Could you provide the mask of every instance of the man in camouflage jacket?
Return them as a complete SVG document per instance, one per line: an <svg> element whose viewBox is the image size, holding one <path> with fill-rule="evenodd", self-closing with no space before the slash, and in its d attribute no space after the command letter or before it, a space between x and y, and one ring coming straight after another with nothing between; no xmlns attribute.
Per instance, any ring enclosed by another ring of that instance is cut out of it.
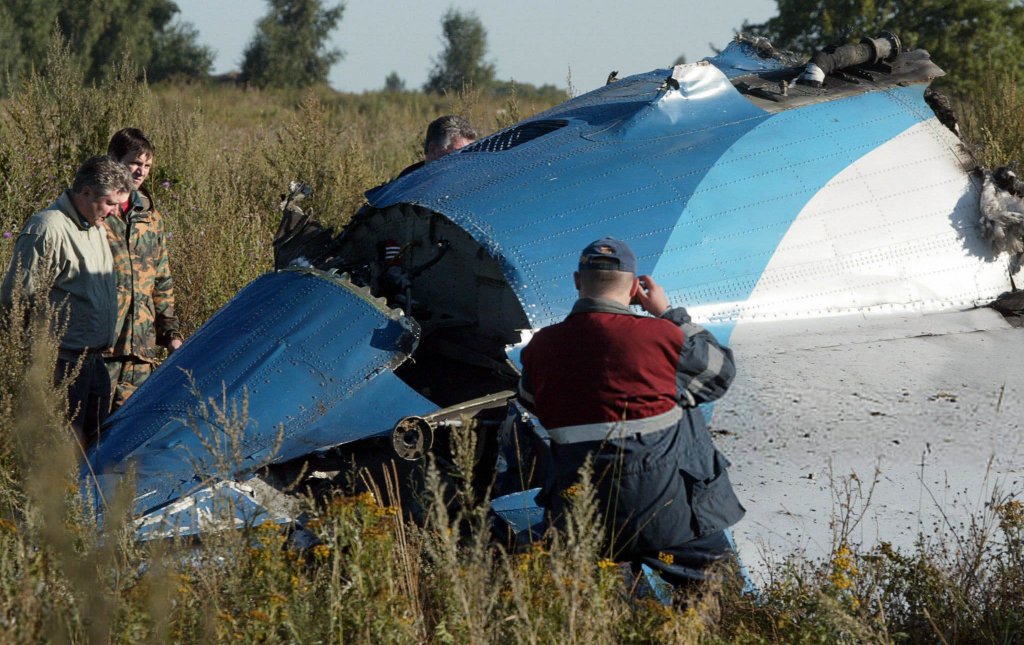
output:
<svg viewBox="0 0 1024 645"><path fill-rule="evenodd" d="M152 372L161 346L172 352L182 344L178 321L174 311L173 286L167 252L166 237L161 216L153 207L151 197L141 186L151 170L154 147L140 130L127 128L115 133L108 147L108 154L128 167L135 189L117 214L107 219L107 231L117 279L118 311L115 343L105 358L112 386L111 409L116 410Z"/></svg>

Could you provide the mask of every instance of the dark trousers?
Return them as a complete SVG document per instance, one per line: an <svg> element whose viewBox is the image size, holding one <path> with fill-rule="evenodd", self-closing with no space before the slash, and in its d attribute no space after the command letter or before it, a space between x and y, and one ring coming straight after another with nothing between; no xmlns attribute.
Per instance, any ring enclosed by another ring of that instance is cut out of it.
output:
<svg viewBox="0 0 1024 645"><path fill-rule="evenodd" d="M678 588L685 587L701 582L705 579L705 570L716 562L733 555L732 548L724 531L718 531L674 547L665 548L657 552L638 554L630 554L622 559L628 559L634 570L638 572L641 565L645 564L659 574L664 581Z"/></svg>
<svg viewBox="0 0 1024 645"><path fill-rule="evenodd" d="M100 426L109 413L111 387L108 373L101 355L97 352L87 352L84 357L81 369L73 381L67 383L69 410L73 426L84 446L88 447L98 439ZM58 384L64 381L78 362L62 351L62 356L57 359L55 379Z"/></svg>

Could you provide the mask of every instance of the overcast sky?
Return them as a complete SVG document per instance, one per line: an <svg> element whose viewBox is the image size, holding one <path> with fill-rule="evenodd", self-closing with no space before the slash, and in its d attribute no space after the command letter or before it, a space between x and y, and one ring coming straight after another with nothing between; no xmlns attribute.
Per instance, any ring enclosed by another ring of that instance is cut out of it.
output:
<svg viewBox="0 0 1024 645"><path fill-rule="evenodd" d="M744 21L761 22L777 13L775 0L724 0L671 2L667 0L633 0L627 3L602 0L479 0L472 2L453 0L348 0L339 28L333 33L332 44L347 54L332 70L328 81L336 90L354 92L382 88L386 75L395 70L410 89L421 86L442 46L439 21L449 7L477 13L488 33L488 59L495 64L498 79L565 87L570 68L574 87L583 92L603 84L609 71L616 69L624 76L670 65L682 53L690 63L712 54L709 43L722 48ZM178 17L197 26L201 41L216 52L214 71L218 73L239 69L244 48L253 36L257 20L269 10L266 0L175 0L182 11Z"/></svg>

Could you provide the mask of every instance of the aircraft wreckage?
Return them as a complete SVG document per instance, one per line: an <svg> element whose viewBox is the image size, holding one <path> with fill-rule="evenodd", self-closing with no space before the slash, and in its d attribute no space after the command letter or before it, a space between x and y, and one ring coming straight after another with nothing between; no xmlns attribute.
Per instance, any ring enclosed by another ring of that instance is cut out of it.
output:
<svg viewBox="0 0 1024 645"><path fill-rule="evenodd" d="M480 439L480 472L495 483L495 509L518 530L539 519L519 450L527 436L542 443L544 433L514 403L518 351L536 329L565 318L576 297L570 277L579 247L606 234L626 240L667 293L734 350L740 376L713 411L712 427L749 514L734 533L748 563L756 553L826 552L838 532L853 542L905 545L986 502L994 489L1019 490L1024 380L1015 352L1024 334L989 304L1015 288L1022 192L1011 173L981 174L955 132L956 122L927 85L943 73L922 50L905 51L890 33L798 63L761 40L739 39L714 58L617 80L499 132L368 193L368 204L337 236L319 227L289 198L277 246L278 269L253 281L189 339L108 422L83 471L83 490L92 500L133 472L140 538L209 529L216 500L229 500L237 522L293 520L279 491L292 475L329 484L351 478L346 459L417 460L456 425L474 423ZM242 432L225 430L225 419L196 413L198 400L247 401Z"/></svg>

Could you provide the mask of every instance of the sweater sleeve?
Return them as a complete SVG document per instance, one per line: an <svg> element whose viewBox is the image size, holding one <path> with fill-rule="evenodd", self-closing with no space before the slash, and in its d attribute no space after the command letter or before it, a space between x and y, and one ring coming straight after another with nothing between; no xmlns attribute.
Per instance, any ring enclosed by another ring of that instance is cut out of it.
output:
<svg viewBox="0 0 1024 645"><path fill-rule="evenodd" d="M712 333L693 323L684 307L668 309L661 317L672 322L681 328L684 336L676 373L677 394L681 403L693 405L714 401L725 394L735 375L735 366L731 349L722 346Z"/></svg>
<svg viewBox="0 0 1024 645"><path fill-rule="evenodd" d="M13 303L13 294L17 289L30 306L41 295L45 296L46 285L52 282L57 272L54 243L44 228L43 230L22 231L17 239L7 274L4 281L0 295L0 305L6 311L10 309Z"/></svg>
<svg viewBox="0 0 1024 645"><path fill-rule="evenodd" d="M166 236L160 216L155 214L154 219L156 231L156 248L152 249L155 263L155 271L153 291L152 295L155 313L155 329L158 343L165 346L174 338L181 338L179 321L175 313L173 283L167 250Z"/></svg>
<svg viewBox="0 0 1024 645"><path fill-rule="evenodd" d="M518 399L521 405L530 412L536 414L532 387L529 376L529 369L527 364L529 346L522 353L521 358L523 365L518 386Z"/></svg>

